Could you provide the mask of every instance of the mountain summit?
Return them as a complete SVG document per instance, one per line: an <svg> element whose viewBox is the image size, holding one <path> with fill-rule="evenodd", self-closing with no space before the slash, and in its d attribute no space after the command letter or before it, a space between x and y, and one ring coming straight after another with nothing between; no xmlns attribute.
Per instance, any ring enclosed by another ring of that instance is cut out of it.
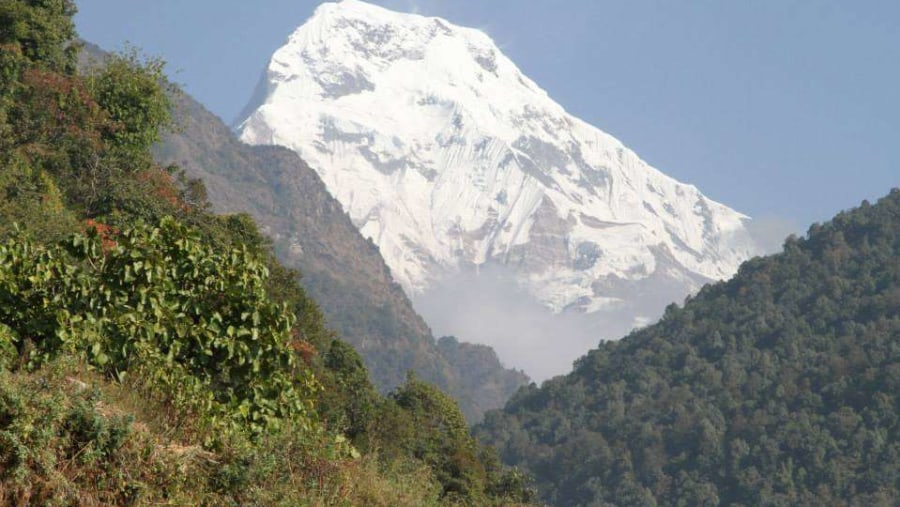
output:
<svg viewBox="0 0 900 507"><path fill-rule="evenodd" d="M650 310L636 301L643 294L665 293L664 301L680 298L708 281L729 276L757 250L744 225L747 217L703 196L696 187L676 181L647 164L615 138L567 113L508 59L485 33L433 17L399 13L354 0L322 4L271 58L255 103L238 129L245 143L282 145L296 151L316 171L362 232L377 244L396 280L414 297L455 274L501 265L513 273L517 284L552 312L572 311L584 313L619 311L629 327L657 314L665 302Z"/></svg>

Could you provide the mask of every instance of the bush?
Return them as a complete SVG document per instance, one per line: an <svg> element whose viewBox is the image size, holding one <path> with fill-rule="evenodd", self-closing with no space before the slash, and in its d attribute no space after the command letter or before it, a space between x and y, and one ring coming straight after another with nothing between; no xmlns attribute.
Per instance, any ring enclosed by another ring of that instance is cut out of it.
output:
<svg viewBox="0 0 900 507"><path fill-rule="evenodd" d="M310 421L316 383L307 370L297 364L290 346L293 318L286 308L269 302L265 290L267 269L261 261L244 249L219 250L199 240L198 233L166 218L156 227L138 226L104 238L95 227L86 234L76 234L56 248L45 248L18 237L0 248L0 321L16 333L15 346L23 354L29 341L34 346L29 359L33 365L65 352L82 354L91 364L121 379L134 368L172 396L174 401L204 416L210 424L237 424L258 432L283 420Z"/></svg>

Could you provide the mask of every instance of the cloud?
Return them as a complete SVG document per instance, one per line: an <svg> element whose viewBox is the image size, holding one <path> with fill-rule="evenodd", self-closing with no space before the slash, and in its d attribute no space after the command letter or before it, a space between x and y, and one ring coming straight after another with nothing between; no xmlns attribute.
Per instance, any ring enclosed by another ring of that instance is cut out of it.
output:
<svg viewBox="0 0 900 507"><path fill-rule="evenodd" d="M773 215L769 215L752 219L746 223L747 228L752 238L762 250L764 254L769 254L776 253L781 251L785 240L790 234L802 234L801 226L795 221L787 218Z"/></svg>
<svg viewBox="0 0 900 507"><path fill-rule="evenodd" d="M508 268L493 266L474 272L465 272L454 275L413 300L416 309L430 325L436 336L452 335L463 341L481 343L493 347L505 366L523 370L536 382L571 371L573 361L604 340L621 338L634 324L633 313L624 311L622 315L569 313L555 314L519 287Z"/></svg>

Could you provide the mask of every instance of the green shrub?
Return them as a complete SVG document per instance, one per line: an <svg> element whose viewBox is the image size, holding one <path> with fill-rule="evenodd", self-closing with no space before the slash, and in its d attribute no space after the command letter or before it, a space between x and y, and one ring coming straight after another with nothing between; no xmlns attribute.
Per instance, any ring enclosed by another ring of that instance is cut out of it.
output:
<svg viewBox="0 0 900 507"><path fill-rule="evenodd" d="M34 365L63 352L82 354L93 365L121 379L133 368L190 410L203 415L210 424L237 424L258 432L285 419L311 421L312 402L317 386L309 371L297 364L290 343L293 318L285 307L270 303L265 292L267 269L261 261L245 249L218 249L201 241L197 233L171 219L163 219L158 227L138 226L104 239L96 228L85 234L76 234L56 248L46 248L17 237L0 248L0 321L16 333L14 343L20 354L32 342L31 361Z"/></svg>

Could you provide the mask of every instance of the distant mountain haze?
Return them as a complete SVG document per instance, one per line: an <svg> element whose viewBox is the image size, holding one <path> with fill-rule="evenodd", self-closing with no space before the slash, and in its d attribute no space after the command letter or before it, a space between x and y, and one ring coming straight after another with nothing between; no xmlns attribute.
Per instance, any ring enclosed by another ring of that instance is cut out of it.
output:
<svg viewBox="0 0 900 507"><path fill-rule="evenodd" d="M483 31L455 26L440 18L397 13L355 0L322 4L272 57L239 131L241 140L252 144L285 146L295 151L315 170L364 236L376 244L392 273L436 331L492 345L504 360L539 380L568 371L573 360L603 339L611 339L657 318L664 306L700 288L706 282L731 276L741 262L760 252L748 228L749 218L705 197L696 187L678 182L645 163L618 140L567 113L510 61Z"/></svg>

